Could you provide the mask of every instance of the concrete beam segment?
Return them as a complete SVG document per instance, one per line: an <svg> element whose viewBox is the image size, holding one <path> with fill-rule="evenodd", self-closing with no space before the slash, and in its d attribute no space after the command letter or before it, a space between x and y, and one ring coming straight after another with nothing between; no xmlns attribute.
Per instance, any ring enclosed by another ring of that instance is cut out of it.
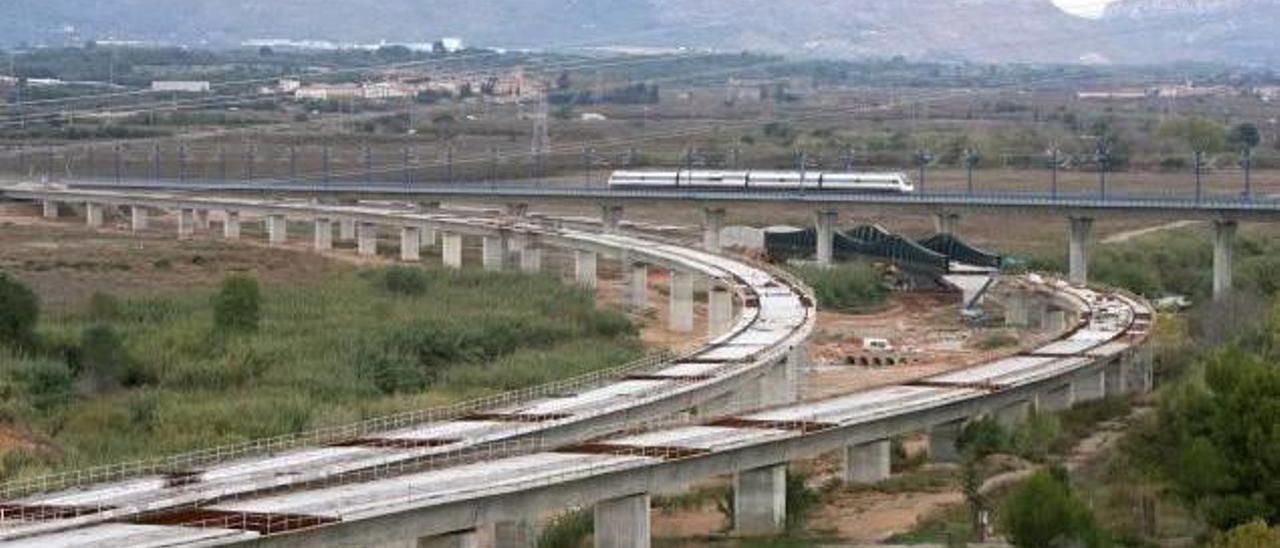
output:
<svg viewBox="0 0 1280 548"><path fill-rule="evenodd" d="M643 263L632 263L629 284L629 296L628 303L633 309L642 310L648 308L649 304L648 277L648 266Z"/></svg>
<svg viewBox="0 0 1280 548"><path fill-rule="evenodd" d="M594 507L594 547L599 548L649 548L651 539L650 524L650 498L647 493L598 502Z"/></svg>
<svg viewBox="0 0 1280 548"><path fill-rule="evenodd" d="M376 224L368 222L361 222L357 224L357 252L359 256L366 257L376 256L377 252L378 234L378 228Z"/></svg>
<svg viewBox="0 0 1280 548"><path fill-rule="evenodd" d="M463 531L420 538L412 545L418 548L480 548L480 543L477 535L475 531Z"/></svg>
<svg viewBox="0 0 1280 548"><path fill-rule="evenodd" d="M143 206L132 205L134 206L130 206L131 220L131 229L135 232L146 230L149 228L149 223L148 210Z"/></svg>
<svg viewBox="0 0 1280 548"><path fill-rule="evenodd" d="M327 251L332 249L333 237L332 221L327 218L316 218L314 221L314 231L313 246L316 251Z"/></svg>
<svg viewBox="0 0 1280 548"><path fill-rule="evenodd" d="M284 244L287 240L287 220L285 216L280 214L271 214L266 217L266 221L269 243L273 245Z"/></svg>
<svg viewBox="0 0 1280 548"><path fill-rule="evenodd" d="M542 248L528 242L519 252L521 271L527 273L539 273L542 269L542 262L543 252Z"/></svg>
<svg viewBox="0 0 1280 548"><path fill-rule="evenodd" d="M504 269L504 265L506 253L506 241L504 237L500 236L484 236L482 244L482 265L485 271L500 271Z"/></svg>
<svg viewBox="0 0 1280 548"><path fill-rule="evenodd" d="M587 288L595 288L597 284L597 270L598 256L594 251L582 250L575 250L575 280L581 286Z"/></svg>
<svg viewBox="0 0 1280 548"><path fill-rule="evenodd" d="M1082 217L1070 217L1069 252L1069 282L1075 285L1082 286L1088 284L1088 243L1092 230L1094 219Z"/></svg>
<svg viewBox="0 0 1280 548"><path fill-rule="evenodd" d="M1011 403L998 409L995 413L996 421L1008 431L1011 431L1016 428L1025 423L1030 415L1031 409L1031 402L1024 400Z"/></svg>
<svg viewBox="0 0 1280 548"><path fill-rule="evenodd" d="M694 274L673 269L670 273L669 304L669 328L673 331L685 333L693 332L694 308Z"/></svg>
<svg viewBox="0 0 1280 548"><path fill-rule="evenodd" d="M738 534L745 536L762 536L780 533L785 528L786 510L786 463L736 473L734 479L734 523Z"/></svg>
<svg viewBox="0 0 1280 548"><path fill-rule="evenodd" d="M1213 260L1213 298L1220 301L1228 296L1232 288L1232 270L1234 241L1238 226L1236 222L1230 221L1214 221L1215 233Z"/></svg>
<svg viewBox="0 0 1280 548"><path fill-rule="evenodd" d="M401 261L410 262L416 262L420 261L420 254L421 246L420 239L421 235L419 226L415 225L401 226L400 237L400 257Z"/></svg>
<svg viewBox="0 0 1280 548"><path fill-rule="evenodd" d="M1106 394L1106 386L1107 376L1105 370L1097 370L1084 373L1072 380L1073 404L1092 401L1102 399Z"/></svg>
<svg viewBox="0 0 1280 548"><path fill-rule="evenodd" d="M345 242L355 241L356 236L356 222L354 219L344 218L339 220L339 240Z"/></svg>
<svg viewBox="0 0 1280 548"><path fill-rule="evenodd" d="M42 200L42 216L47 219L55 219L59 217L59 206L57 201L45 199L47 200Z"/></svg>
<svg viewBox="0 0 1280 548"><path fill-rule="evenodd" d="M601 220L605 233L617 233L620 229L620 224L624 214L624 207L615 205L601 205Z"/></svg>
<svg viewBox="0 0 1280 548"><path fill-rule="evenodd" d="M240 213L237 211L226 211L224 219L223 232L224 238L231 240L239 240L241 232L241 224Z"/></svg>
<svg viewBox="0 0 1280 548"><path fill-rule="evenodd" d="M104 224L105 216L105 210L103 205L91 202L86 202L85 207L86 225L91 228L99 228Z"/></svg>
<svg viewBox="0 0 1280 548"><path fill-rule="evenodd" d="M178 235L179 239L188 239L194 234L195 228L195 210L187 208L183 208L178 211L177 225Z"/></svg>
<svg viewBox="0 0 1280 548"><path fill-rule="evenodd" d="M530 519L523 520L498 522L494 526L494 548L536 548L540 532L535 522Z"/></svg>
<svg viewBox="0 0 1280 548"><path fill-rule="evenodd" d="M847 447L844 452L844 474L843 478L846 483L859 484L874 484L888 479L891 474L891 442L887 440L881 440Z"/></svg>
<svg viewBox="0 0 1280 548"><path fill-rule="evenodd" d="M723 227L726 214L726 210L722 208L705 208L703 211L703 248L707 251L714 253L720 252L721 248L721 232Z"/></svg>
<svg viewBox="0 0 1280 548"><path fill-rule="evenodd" d="M934 219L935 231L939 234L954 235L960 218L957 213L934 213Z"/></svg>
<svg viewBox="0 0 1280 548"><path fill-rule="evenodd" d="M448 232L441 233L442 243L442 261L444 266L449 268L458 269L462 269L462 253L463 243L461 234Z"/></svg>
<svg viewBox="0 0 1280 548"><path fill-rule="evenodd" d="M933 462L946 463L958 463L961 457L957 443L968 420L958 420L934 425L929 428L928 437L930 458Z"/></svg>
<svg viewBox="0 0 1280 548"><path fill-rule="evenodd" d="M834 235L835 228L838 221L838 212L833 210L819 210L816 214L816 227L817 231L815 259L820 266L831 266L833 259Z"/></svg>
<svg viewBox="0 0 1280 548"><path fill-rule="evenodd" d="M733 322L733 297L728 288L718 284L713 284L708 293L708 310L707 314L708 324L708 334L712 337L717 337L731 329Z"/></svg>
<svg viewBox="0 0 1280 548"><path fill-rule="evenodd" d="M1052 413L1067 410L1073 405L1073 392L1071 383L1067 383L1059 386L1050 388L1040 394L1037 395L1036 404L1037 412L1044 413Z"/></svg>

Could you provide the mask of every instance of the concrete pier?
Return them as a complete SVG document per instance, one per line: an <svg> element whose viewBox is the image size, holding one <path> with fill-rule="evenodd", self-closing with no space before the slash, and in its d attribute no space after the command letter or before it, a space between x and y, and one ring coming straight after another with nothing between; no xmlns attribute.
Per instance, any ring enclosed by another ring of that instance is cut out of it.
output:
<svg viewBox="0 0 1280 548"><path fill-rule="evenodd" d="M579 249L575 251L575 280L581 286L587 288L595 288L597 284L597 267L598 259L597 254L593 251Z"/></svg>
<svg viewBox="0 0 1280 548"><path fill-rule="evenodd" d="M316 251L327 251L332 249L333 237L332 221L327 218L316 218L314 221L314 231L313 246Z"/></svg>
<svg viewBox="0 0 1280 548"><path fill-rule="evenodd" d="M132 231L137 232L147 230L149 227L149 219L147 209L143 206L132 205L134 206L130 206L131 220L131 227Z"/></svg>
<svg viewBox="0 0 1280 548"><path fill-rule="evenodd" d="M224 220L223 231L224 238L230 240L239 240L241 232L241 224L240 213L237 211L226 211Z"/></svg>
<svg viewBox="0 0 1280 548"><path fill-rule="evenodd" d="M494 272L503 270L504 266L506 251L506 240L501 236L484 236L482 243L482 265L484 270Z"/></svg>
<svg viewBox="0 0 1280 548"><path fill-rule="evenodd" d="M179 239L187 239L193 236L195 228L195 210L186 208L183 208L178 211L177 225L178 235Z"/></svg>
<svg viewBox="0 0 1280 548"><path fill-rule="evenodd" d="M420 239L421 235L419 226L415 225L401 226L400 235L400 260L406 262L416 262L420 261L420 257L421 244Z"/></svg>
<svg viewBox="0 0 1280 548"><path fill-rule="evenodd" d="M533 518L524 520L499 522L494 525L494 548L536 548L540 532Z"/></svg>
<svg viewBox="0 0 1280 548"><path fill-rule="evenodd" d="M649 548L651 536L650 525L650 498L648 494L640 494L599 502L594 507L594 547L599 548Z"/></svg>
<svg viewBox="0 0 1280 548"><path fill-rule="evenodd" d="M444 232L441 234L442 242L442 262L445 267L449 268L458 269L462 269L462 235L456 233Z"/></svg>
<svg viewBox="0 0 1280 548"><path fill-rule="evenodd" d="M670 275L669 304L669 327L672 331L688 333L693 331L694 307L694 278L692 273L671 270Z"/></svg>
<svg viewBox="0 0 1280 548"><path fill-rule="evenodd" d="M1075 285L1086 285L1088 281L1088 243L1092 230L1094 219L1082 217L1070 217L1069 263L1069 282Z"/></svg>
<svg viewBox="0 0 1280 548"><path fill-rule="evenodd" d="M648 274L648 265L643 263L632 263L628 289L628 303L630 307L636 310L643 310L649 307Z"/></svg>
<svg viewBox="0 0 1280 548"><path fill-rule="evenodd" d="M42 216L47 219L55 219L59 217L59 203L53 200L42 200Z"/></svg>
<svg viewBox="0 0 1280 548"><path fill-rule="evenodd" d="M723 227L726 214L726 210L722 208L705 208L703 211L703 248L707 251L718 254L721 250L721 231Z"/></svg>
<svg viewBox="0 0 1280 548"><path fill-rule="evenodd" d="M1232 287L1232 278L1233 248L1238 225L1233 221L1214 221L1215 232L1213 260L1213 299L1219 301L1229 296Z"/></svg>
<svg viewBox="0 0 1280 548"><path fill-rule="evenodd" d="M197 208L195 216L195 226L198 231L208 231L210 227L209 214L208 210L198 209Z"/></svg>
<svg viewBox="0 0 1280 548"><path fill-rule="evenodd" d="M734 522L737 533L744 536L760 536L771 535L781 532L785 526L786 512L786 464L782 464L738 472L734 478Z"/></svg>
<svg viewBox="0 0 1280 548"><path fill-rule="evenodd" d="M1037 396L1036 405L1037 412L1044 413L1052 413L1067 410L1073 405L1074 401L1072 386L1069 382L1060 386L1049 389Z"/></svg>
<svg viewBox="0 0 1280 548"><path fill-rule="evenodd" d="M620 229L620 224L624 214L624 207L615 205L601 205L601 220L605 233L617 233Z"/></svg>
<svg viewBox="0 0 1280 548"><path fill-rule="evenodd" d="M1128 363L1122 359L1120 359L1104 367L1104 393L1106 397L1117 397L1128 393Z"/></svg>
<svg viewBox="0 0 1280 548"><path fill-rule="evenodd" d="M834 233L838 218L838 212L833 210L819 210L816 214L816 228L817 232L815 261L821 266L831 266L833 261Z"/></svg>
<svg viewBox="0 0 1280 548"><path fill-rule="evenodd" d="M1005 313L1005 325L1013 327L1029 327L1028 297L1024 294L1020 292L1015 292L1007 295L1003 302Z"/></svg>
<svg viewBox="0 0 1280 548"><path fill-rule="evenodd" d="M272 214L267 216L266 221L269 243L273 245L284 244L287 240L287 221L285 216L280 214Z"/></svg>
<svg viewBox="0 0 1280 548"><path fill-rule="evenodd" d="M1092 401L1102 399L1106 394L1107 375L1105 370L1099 370L1086 373L1072 380L1073 404Z"/></svg>
<svg viewBox="0 0 1280 548"><path fill-rule="evenodd" d="M524 246L519 252L521 271L527 273L537 273L542 271L543 249L535 244L526 242Z"/></svg>
<svg viewBox="0 0 1280 548"><path fill-rule="evenodd" d="M931 426L928 433L929 455L931 461L942 463L957 463L962 459L957 443L968 420L958 420Z"/></svg>
<svg viewBox="0 0 1280 548"><path fill-rule="evenodd" d="M934 224L936 233L947 235L955 235L957 226L960 218L959 214L942 212L934 214Z"/></svg>
<svg viewBox="0 0 1280 548"><path fill-rule="evenodd" d="M86 225L91 228L99 228L103 226L105 218L105 211L103 205L91 202L86 202L85 208Z"/></svg>
<svg viewBox="0 0 1280 548"><path fill-rule="evenodd" d="M1009 432L1026 422L1030 415L1032 406L1030 401L1018 401L998 409L995 414L996 421Z"/></svg>
<svg viewBox="0 0 1280 548"><path fill-rule="evenodd" d="M437 230L429 225L424 224L420 228L420 244L423 249L436 246L438 239L438 234Z"/></svg>
<svg viewBox="0 0 1280 548"><path fill-rule="evenodd" d="M758 381L759 388L756 392L758 406L769 407L787 404L795 402L798 395L796 374L799 369L798 364L793 359L784 359L772 365Z"/></svg>
<svg viewBox="0 0 1280 548"><path fill-rule="evenodd" d="M733 326L733 297L729 289L718 284L713 284L708 293L708 307L707 311L708 327L708 334L712 337L716 337L728 331Z"/></svg>
<svg viewBox="0 0 1280 548"><path fill-rule="evenodd" d="M891 475L891 442L887 440L880 440L847 447L844 451L844 471L843 478L846 483L857 484L874 484L888 479Z"/></svg>
<svg viewBox="0 0 1280 548"><path fill-rule="evenodd" d="M357 224L357 252L359 256L366 257L372 257L377 255L378 231L376 224L367 222L361 222Z"/></svg>
<svg viewBox="0 0 1280 548"><path fill-rule="evenodd" d="M356 222L354 219L344 218L339 220L339 240L345 242L355 241L356 237Z"/></svg>

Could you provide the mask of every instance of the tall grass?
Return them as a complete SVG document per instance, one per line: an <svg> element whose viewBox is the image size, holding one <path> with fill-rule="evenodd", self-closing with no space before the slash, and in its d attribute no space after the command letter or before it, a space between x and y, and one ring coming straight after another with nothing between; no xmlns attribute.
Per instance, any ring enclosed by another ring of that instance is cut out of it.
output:
<svg viewBox="0 0 1280 548"><path fill-rule="evenodd" d="M813 289L820 304L824 309L854 312L862 311L882 305L889 297L889 290L878 272L869 264L861 262L841 263L829 268L815 266L798 266L792 270L807 284Z"/></svg>
<svg viewBox="0 0 1280 548"><path fill-rule="evenodd" d="M629 321L621 313L597 308L592 296L549 277L477 272L424 272L423 290L415 296L388 290L381 270L342 273L310 286L264 286L259 330L251 333L224 333L215 328L210 293L117 300L109 320L104 320L99 306L39 325L40 336L53 347L74 348L83 329L106 323L123 338L129 382L114 390L86 394L58 352L36 358L0 354L0 388L7 396L0 410L6 418L28 424L64 449L61 458L42 460L47 467L81 466L283 434L532 385L616 365L638 357L643 350Z"/></svg>

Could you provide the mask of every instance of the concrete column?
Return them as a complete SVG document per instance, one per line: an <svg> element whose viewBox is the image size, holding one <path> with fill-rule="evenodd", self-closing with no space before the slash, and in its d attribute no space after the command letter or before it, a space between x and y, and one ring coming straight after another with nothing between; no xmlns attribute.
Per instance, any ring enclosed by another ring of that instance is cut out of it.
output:
<svg viewBox="0 0 1280 548"><path fill-rule="evenodd" d="M1076 285L1085 285L1088 281L1088 244L1093 224L1093 219L1080 217L1070 217L1069 265L1069 282Z"/></svg>
<svg viewBox="0 0 1280 548"><path fill-rule="evenodd" d="M105 217L105 211L103 205L90 202L85 203L86 219L86 225L91 228L99 228L103 226Z"/></svg>
<svg viewBox="0 0 1280 548"><path fill-rule="evenodd" d="M929 451L930 458L933 462L948 463L955 463L960 461L960 455L957 443L966 424L967 420L959 420L931 426L928 433Z"/></svg>
<svg viewBox="0 0 1280 548"><path fill-rule="evenodd" d="M1008 294L1004 301L1005 317L1005 324L1014 327L1025 327L1029 326L1027 295L1016 291Z"/></svg>
<svg viewBox="0 0 1280 548"><path fill-rule="evenodd" d="M229 240L238 240L241 234L240 215L238 211L226 211L224 223L223 227L224 237Z"/></svg>
<svg viewBox="0 0 1280 548"><path fill-rule="evenodd" d="M422 225L419 232L421 233L420 242L422 248L432 247L436 245L438 240L437 234L437 230L428 225Z"/></svg>
<svg viewBox="0 0 1280 548"><path fill-rule="evenodd" d="M669 319L669 326L672 331L688 333L693 331L694 302L694 278L692 273L671 270L670 278L669 298L670 302Z"/></svg>
<svg viewBox="0 0 1280 548"><path fill-rule="evenodd" d="M458 269L462 269L462 235L456 233L444 232L441 234L442 240L442 261L444 266L449 268Z"/></svg>
<svg viewBox="0 0 1280 548"><path fill-rule="evenodd" d="M788 359L783 359L771 366L764 375L759 378L758 401L759 406L770 407L793 403L797 398L797 392L796 373L799 368L797 362L789 356Z"/></svg>
<svg viewBox="0 0 1280 548"><path fill-rule="evenodd" d="M960 218L958 214L950 213L936 213L934 216L935 231L939 234L952 235L956 234L956 228Z"/></svg>
<svg viewBox="0 0 1280 548"><path fill-rule="evenodd" d="M356 222L354 219L344 218L339 220L339 240L345 242L355 241L356 236Z"/></svg>
<svg viewBox="0 0 1280 548"><path fill-rule="evenodd" d="M1041 323L1044 330L1048 332L1055 333L1065 331L1067 327L1066 311L1051 306L1044 309L1044 315Z"/></svg>
<svg viewBox="0 0 1280 548"><path fill-rule="evenodd" d="M284 244L287 240L287 221L285 216L280 214L272 214L267 216L266 220L269 243L273 245Z"/></svg>
<svg viewBox="0 0 1280 548"><path fill-rule="evenodd" d="M631 263L631 276L629 282L629 296L628 303L633 309L642 310L648 308L648 266L643 263Z"/></svg>
<svg viewBox="0 0 1280 548"><path fill-rule="evenodd" d="M131 229L135 232L147 230L149 226L148 210L142 206L135 205L130 206L131 218Z"/></svg>
<svg viewBox="0 0 1280 548"><path fill-rule="evenodd" d="M782 531L785 526L786 512L786 464L781 464L739 472L734 477L734 522L738 534L745 536L760 536L776 534Z"/></svg>
<svg viewBox="0 0 1280 548"><path fill-rule="evenodd" d="M1106 384L1107 378L1105 370L1100 370L1089 372L1079 377L1075 378L1072 382L1073 404L1092 401L1102 399L1106 394Z"/></svg>
<svg viewBox="0 0 1280 548"><path fill-rule="evenodd" d="M1214 221L1215 241L1213 257L1213 300L1222 300L1229 294L1232 288L1232 270L1234 241L1238 226L1235 221Z"/></svg>
<svg viewBox="0 0 1280 548"><path fill-rule="evenodd" d="M51 200L42 200L42 216L47 219L55 219L59 217L59 207L58 202Z"/></svg>
<svg viewBox="0 0 1280 548"><path fill-rule="evenodd" d="M371 257L376 256L377 252L378 234L378 229L376 224L368 222L360 222L357 226L357 252L359 256L366 257Z"/></svg>
<svg viewBox="0 0 1280 548"><path fill-rule="evenodd" d="M316 218L314 221L314 249L317 251L327 251L332 249L333 238L332 221L327 218Z"/></svg>
<svg viewBox="0 0 1280 548"><path fill-rule="evenodd" d="M209 214L208 210L198 209L195 215L195 225L197 230L202 231L206 231L210 229Z"/></svg>
<svg viewBox="0 0 1280 548"><path fill-rule="evenodd" d="M517 521L499 522L494 525L494 548L536 548L539 535L539 530L534 520L521 520Z"/></svg>
<svg viewBox="0 0 1280 548"><path fill-rule="evenodd" d="M494 272L503 270L504 266L506 251L506 240L501 236L484 236L482 244L482 263L484 270Z"/></svg>
<svg viewBox="0 0 1280 548"><path fill-rule="evenodd" d="M995 414L996 421L1008 431L1010 431L1026 422L1030 414L1032 404L1028 401L1019 401L998 409Z"/></svg>
<svg viewBox="0 0 1280 548"><path fill-rule="evenodd" d="M587 288L595 288L597 284L597 270L598 256L594 251L584 250L575 250L575 280L581 286Z"/></svg>
<svg viewBox="0 0 1280 548"><path fill-rule="evenodd" d="M1128 393L1127 370L1129 365L1122 359L1121 359L1105 366L1103 374L1105 378L1104 383L1104 392L1107 397L1116 397Z"/></svg>
<svg viewBox="0 0 1280 548"><path fill-rule="evenodd" d="M1068 383L1063 385L1050 389L1038 395L1036 404L1037 412L1048 413L1063 411L1070 408L1073 404L1072 384Z"/></svg>
<svg viewBox="0 0 1280 548"><path fill-rule="evenodd" d="M816 213L816 227L817 231L816 246L816 261L821 266L831 266L833 260L834 232L838 219L838 212L833 210L821 210Z"/></svg>
<svg viewBox="0 0 1280 548"><path fill-rule="evenodd" d="M420 235L420 227L414 225L401 227L400 236L400 257L401 261L410 262L416 262L420 261L420 252L421 248Z"/></svg>
<svg viewBox="0 0 1280 548"><path fill-rule="evenodd" d="M723 226L726 213L725 209L721 208L707 208L703 210L704 217L703 228L703 248L708 251L715 253L721 252L721 244L720 237Z"/></svg>
<svg viewBox="0 0 1280 548"><path fill-rule="evenodd" d="M186 239L191 238L194 233L195 225L195 210L186 208L181 208L178 212L177 226L179 239Z"/></svg>
<svg viewBox="0 0 1280 548"><path fill-rule="evenodd" d="M647 493L599 502L594 506L594 547L599 548L646 548L650 546L651 535L650 528L650 498Z"/></svg>
<svg viewBox="0 0 1280 548"><path fill-rule="evenodd" d="M519 251L521 271L527 273L539 273L542 269L542 260L543 250L535 244L530 243L526 243L524 247Z"/></svg>
<svg viewBox="0 0 1280 548"><path fill-rule="evenodd" d="M458 532L419 538L416 543L416 548L479 548L480 544L475 531L461 531Z"/></svg>
<svg viewBox="0 0 1280 548"><path fill-rule="evenodd" d="M622 206L610 205L601 205L601 216L603 228L606 233L617 233L620 229L620 224L625 210Z"/></svg>
<svg viewBox="0 0 1280 548"><path fill-rule="evenodd" d="M887 440L880 440L844 448L844 478L845 483L864 484L874 484L888 479L891 474L891 442Z"/></svg>
<svg viewBox="0 0 1280 548"><path fill-rule="evenodd" d="M724 286L717 284L713 284L708 293L708 334L712 337L716 337L726 332L732 327L733 319L733 300L732 293Z"/></svg>

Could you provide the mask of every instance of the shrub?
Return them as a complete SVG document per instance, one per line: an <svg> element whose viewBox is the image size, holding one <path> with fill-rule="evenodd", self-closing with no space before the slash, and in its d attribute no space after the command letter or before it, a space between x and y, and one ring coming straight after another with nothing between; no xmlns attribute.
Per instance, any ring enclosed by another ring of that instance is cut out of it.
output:
<svg viewBox="0 0 1280 548"><path fill-rule="evenodd" d="M396 266L385 269L382 276L383 285L390 292L403 295L416 296L425 292L428 284L428 277L425 271L419 268L400 266Z"/></svg>
<svg viewBox="0 0 1280 548"><path fill-rule="evenodd" d="M251 333L257 331L259 325L261 300L258 283L254 277L238 274L225 277L219 292L214 299L214 311L215 325L218 330L225 332Z"/></svg>
<svg viewBox="0 0 1280 548"><path fill-rule="evenodd" d="M94 292L89 300L88 311L89 318L94 321L101 322L111 321L117 319L120 315L120 302L115 296L101 292Z"/></svg>
<svg viewBox="0 0 1280 548"><path fill-rule="evenodd" d="M977 460L992 454L1007 452L1011 446L1009 433L996 419L990 416L985 416L979 419L969 422L962 431L956 443L959 450L965 454L968 459Z"/></svg>
<svg viewBox="0 0 1280 548"><path fill-rule="evenodd" d="M17 349L29 349L35 342L34 330L39 317L39 298L23 283L0 271L0 343Z"/></svg>
<svg viewBox="0 0 1280 548"><path fill-rule="evenodd" d="M1210 547L1214 548L1280 548L1280 528L1269 528L1264 520L1256 520L1249 523L1235 527L1214 541Z"/></svg>
<svg viewBox="0 0 1280 548"><path fill-rule="evenodd" d="M585 539L594 532L594 522L593 513L589 510L571 510L553 518L540 534L536 545L545 548L576 548L582 545Z"/></svg>
<svg viewBox="0 0 1280 548"><path fill-rule="evenodd" d="M1103 544L1093 515L1086 505L1073 495L1067 482L1065 469L1058 468L1039 471L1026 481L1015 487L1000 507L998 524L1009 542L1015 546L1026 548L1041 548L1055 546L1084 545L1092 548Z"/></svg>
<svg viewBox="0 0 1280 548"><path fill-rule="evenodd" d="M99 324L87 328L82 332L77 373L84 388L91 393L113 388L123 383L131 369L131 362L125 349L122 336L114 329L107 325Z"/></svg>
<svg viewBox="0 0 1280 548"><path fill-rule="evenodd" d="M889 294L889 290L882 281L880 276L870 264L856 262L842 264L829 268L813 266L798 267L796 272L814 291L820 305L827 309L853 311L863 310L884 303Z"/></svg>

